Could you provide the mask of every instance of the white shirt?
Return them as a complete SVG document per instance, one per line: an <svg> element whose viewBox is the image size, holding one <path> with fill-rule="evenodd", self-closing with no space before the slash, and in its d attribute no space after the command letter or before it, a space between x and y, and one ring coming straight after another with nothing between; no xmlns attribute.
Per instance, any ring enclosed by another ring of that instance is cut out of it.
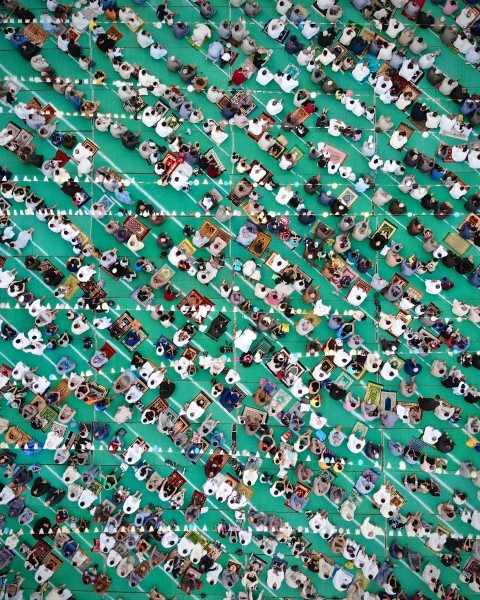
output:
<svg viewBox="0 0 480 600"><path fill-rule="evenodd" d="M341 591L345 591L353 579L353 575L347 571L342 569L338 569L333 577L332 581L333 585L337 590Z"/></svg>
<svg viewBox="0 0 480 600"><path fill-rule="evenodd" d="M466 54L466 61L469 63L475 64L479 62L480 60L480 52L477 51L475 46L474 48L470 48Z"/></svg>
<svg viewBox="0 0 480 600"><path fill-rule="evenodd" d="M359 62L352 71L352 75L354 79L360 82L364 80L370 73L370 71L368 67L361 62Z"/></svg>
<svg viewBox="0 0 480 600"><path fill-rule="evenodd" d="M425 124L428 129L435 129L439 126L441 119L440 115L434 115L433 112L428 112L427 115Z"/></svg>
<svg viewBox="0 0 480 600"><path fill-rule="evenodd" d="M131 75L134 70L133 66L126 62L123 62L120 66L120 67L118 71L119 75L124 79L129 79Z"/></svg>
<svg viewBox="0 0 480 600"><path fill-rule="evenodd" d="M20 102L13 107L13 109L16 115L19 119L24 120L28 117L32 110L27 107L26 103Z"/></svg>
<svg viewBox="0 0 480 600"><path fill-rule="evenodd" d="M257 333L251 329L247 329L239 333L235 339L235 347L239 349L243 352L248 352L252 344L257 337Z"/></svg>
<svg viewBox="0 0 480 600"><path fill-rule="evenodd" d="M281 88L284 92L289 93L299 85L299 82L289 75L284 74L281 79L279 83L279 84Z"/></svg>
<svg viewBox="0 0 480 600"><path fill-rule="evenodd" d="M274 76L272 72L270 72L267 68L263 67L258 71L258 72L256 76L256 80L259 84L263 86L268 84L272 80Z"/></svg>
<svg viewBox="0 0 480 600"><path fill-rule="evenodd" d="M144 34L141 30L137 35L137 41L141 48L146 48L153 44L154 41L152 37L148 32Z"/></svg>
<svg viewBox="0 0 480 600"><path fill-rule="evenodd" d="M389 79L381 75L376 79L375 83L374 88L375 93L379 94L383 94L389 91L393 86L393 82Z"/></svg>
<svg viewBox="0 0 480 600"><path fill-rule="evenodd" d="M163 47L162 46L154 44L150 46L150 54L152 58L157 59L157 60L162 58L167 55L167 50Z"/></svg>
<svg viewBox="0 0 480 600"><path fill-rule="evenodd" d="M440 534L436 532L432 532L429 536L428 541L429 546L436 551L439 552L441 551L445 543L447 538L445 534Z"/></svg>
<svg viewBox="0 0 480 600"><path fill-rule="evenodd" d="M429 279L425 281L425 283L426 291L431 294L438 294L442 292L441 284L439 280L431 280Z"/></svg>
<svg viewBox="0 0 480 600"><path fill-rule="evenodd" d="M452 187L449 191L450 195L455 199L459 199L464 196L467 192L466 188L464 186L457 182Z"/></svg>
<svg viewBox="0 0 480 600"><path fill-rule="evenodd" d="M273 99L269 100L266 106L266 110L270 115L274 116L282 112L283 108L283 104L281 99Z"/></svg>
<svg viewBox="0 0 480 600"><path fill-rule="evenodd" d="M38 583L43 583L52 577L54 573L54 571L50 569L43 564L39 566L35 572L35 581Z"/></svg>
<svg viewBox="0 0 480 600"><path fill-rule="evenodd" d="M418 61L419 67L422 69L429 69L434 64L436 57L437 56L433 53L429 53L420 57Z"/></svg>
<svg viewBox="0 0 480 600"><path fill-rule="evenodd" d="M290 168L293 164L293 162L284 155L283 154L279 162L279 166L282 170L286 170Z"/></svg>
<svg viewBox="0 0 480 600"><path fill-rule="evenodd" d="M304 21L304 25L302 31L302 35L308 40L317 35L320 30L320 26L308 19Z"/></svg>
<svg viewBox="0 0 480 600"><path fill-rule="evenodd" d="M364 105L359 101L357 101L353 107L352 109L352 113L356 116L363 116L366 110Z"/></svg>
<svg viewBox="0 0 480 600"><path fill-rule="evenodd" d="M288 204L289 200L290 201L294 194L293 190L287 187L281 187L278 192L276 196L276 200L279 204L284 205Z"/></svg>
<svg viewBox="0 0 480 600"><path fill-rule="evenodd" d="M159 121L156 126L155 130L158 135L163 138L167 137L169 135L173 132L173 128L164 121Z"/></svg>
<svg viewBox="0 0 480 600"><path fill-rule="evenodd" d="M467 157L469 152L467 147L466 151L463 147L455 146L451 147L452 160L456 162L460 162L464 161Z"/></svg>
<svg viewBox="0 0 480 600"><path fill-rule="evenodd" d="M341 135L340 128L345 126L346 125L342 121L335 119L330 119L328 127L328 134L332 136L337 137Z"/></svg>
<svg viewBox="0 0 480 600"><path fill-rule="evenodd" d="M429 425L428 424L426 428L425 426L425 431L423 432L422 439L424 442L430 446L434 444L438 441L438 439L442 434L442 432Z"/></svg>
<svg viewBox="0 0 480 600"><path fill-rule="evenodd" d="M79 281L84 282L89 281L96 272L94 268L89 265L81 266L76 275Z"/></svg>
<svg viewBox="0 0 480 600"><path fill-rule="evenodd" d="M32 238L32 234L28 230L24 230L19 233L17 238L14 243L15 244L15 248L19 249L23 249L29 242Z"/></svg>
<svg viewBox="0 0 480 600"><path fill-rule="evenodd" d="M445 421L451 418L455 412L455 407L451 406L448 405L442 402L440 402L440 403L433 411L435 415L438 418Z"/></svg>
<svg viewBox="0 0 480 600"><path fill-rule="evenodd" d="M123 505L123 511L126 513L131 514L137 511L140 505L141 501L141 496L137 496L131 495L129 496L128 496Z"/></svg>
<svg viewBox="0 0 480 600"><path fill-rule="evenodd" d="M279 38L285 29L285 25L281 19L272 19L269 23L267 27L267 35L275 40Z"/></svg>
<svg viewBox="0 0 480 600"><path fill-rule="evenodd" d="M210 136L213 141L219 145L225 141L228 137L228 134L219 128L215 127L212 131Z"/></svg>
<svg viewBox="0 0 480 600"><path fill-rule="evenodd" d="M13 140L14 136L10 133L9 133L5 130L1 132L0 133L0 147L6 146L9 142Z"/></svg>
<svg viewBox="0 0 480 600"><path fill-rule="evenodd" d="M356 306L360 306L365 299L367 294L363 289L355 285L354 285L350 291L348 295L347 300L351 305Z"/></svg>
<svg viewBox="0 0 480 600"><path fill-rule="evenodd" d="M142 123L148 127L152 127L156 125L162 117L151 107L147 107L142 114Z"/></svg>
<svg viewBox="0 0 480 600"><path fill-rule="evenodd" d="M123 406L120 406L116 413L114 417L114 421L117 423L123 423L130 419L133 415L132 411L129 406L125 405L121 405Z"/></svg>
<svg viewBox="0 0 480 600"><path fill-rule="evenodd" d="M302 50L297 54L297 63L301 66L307 66L309 62L313 59L314 55L311 49L310 48L306 48Z"/></svg>
<svg viewBox="0 0 480 600"><path fill-rule="evenodd" d="M10 284L15 279L15 275L14 275L9 271L0 271L0 288L7 288Z"/></svg>
<svg viewBox="0 0 480 600"><path fill-rule="evenodd" d="M392 18L389 22L388 26L385 32L387 36L392 38L396 38L399 34L405 27L401 22L396 19Z"/></svg>
<svg viewBox="0 0 480 600"><path fill-rule="evenodd" d="M357 438L354 433L349 435L347 442L347 446L350 452L354 453L358 453L362 451L366 443L364 439Z"/></svg>
<svg viewBox="0 0 480 600"><path fill-rule="evenodd" d="M471 168L476 169L480 168L480 152L478 151L471 151L468 156L468 163Z"/></svg>
<svg viewBox="0 0 480 600"><path fill-rule="evenodd" d="M146 71L141 70L138 75L138 81L141 87L151 87L156 79L156 77L148 72Z"/></svg>
<svg viewBox="0 0 480 600"><path fill-rule="evenodd" d="M468 27L472 22L475 19L476 15L470 7L464 7L455 19L457 23L460 27L464 29Z"/></svg>
<svg viewBox="0 0 480 600"><path fill-rule="evenodd" d="M386 173L394 173L397 168L398 167L397 162L391 159L387 159L384 163L382 167L382 171Z"/></svg>
<svg viewBox="0 0 480 600"><path fill-rule="evenodd" d="M400 132L396 131L394 131L390 139L390 140L389 144L395 149L400 149L406 144L408 140L407 136L400 135Z"/></svg>
<svg viewBox="0 0 480 600"><path fill-rule="evenodd" d="M68 51L68 47L69 39L65 40L60 36L58 36L57 43L58 48L63 51L66 52Z"/></svg>
<svg viewBox="0 0 480 600"><path fill-rule="evenodd" d="M452 131L456 119L453 116L453 118L448 115L445 114L441 116L440 123L440 127L443 131L448 132Z"/></svg>
<svg viewBox="0 0 480 600"><path fill-rule="evenodd" d="M383 60L389 61L392 58L393 50L396 47L392 44L388 44L388 46L386 47L382 47L379 52L378 57L378 59Z"/></svg>
<svg viewBox="0 0 480 600"><path fill-rule="evenodd" d="M248 128L248 132L254 134L252 135L258 136L262 134L263 128L263 127L265 123L266 122L261 119L257 120L251 120L249 121Z"/></svg>
<svg viewBox="0 0 480 600"><path fill-rule="evenodd" d="M200 407L197 403L192 401L189 405L186 412L187 415L189 419L195 420L199 419L204 413L206 409L204 407Z"/></svg>
<svg viewBox="0 0 480 600"><path fill-rule="evenodd" d="M255 165L252 169L249 174L249 176L253 181L258 183L259 182L264 178L266 174L266 170L264 169L259 165Z"/></svg>
<svg viewBox="0 0 480 600"><path fill-rule="evenodd" d="M467 38L463 38L459 36L458 36L456 40L453 42L453 46L458 49L460 53L465 54L470 50L470 49L475 47L473 43Z"/></svg>
<svg viewBox="0 0 480 600"><path fill-rule="evenodd" d="M81 31L82 31L87 27L89 23L89 19L85 18L85 17L81 12L77 12L72 15L72 25L77 29Z"/></svg>
<svg viewBox="0 0 480 600"><path fill-rule="evenodd" d="M416 188L412 188L412 190L410 190L410 196L415 199L420 200L428 193L428 189L424 186L420 186Z"/></svg>
<svg viewBox="0 0 480 600"><path fill-rule="evenodd" d="M404 110L412 103L412 99L405 97L402 93L399 98L396 100L395 104L398 109L403 111Z"/></svg>
<svg viewBox="0 0 480 600"><path fill-rule="evenodd" d="M2 505L6 504L15 497L15 493L13 491L11 487L5 486L0 493L0 505Z"/></svg>
<svg viewBox="0 0 480 600"><path fill-rule="evenodd" d="M350 28L345 29L342 34L338 42L347 47L354 38L356 34L355 30L354 29L349 27Z"/></svg>

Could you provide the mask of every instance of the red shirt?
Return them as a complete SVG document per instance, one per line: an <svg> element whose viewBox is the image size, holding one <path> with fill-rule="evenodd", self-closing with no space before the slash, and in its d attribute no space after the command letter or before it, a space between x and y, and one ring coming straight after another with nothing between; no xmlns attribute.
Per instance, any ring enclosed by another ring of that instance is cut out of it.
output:
<svg viewBox="0 0 480 600"><path fill-rule="evenodd" d="M243 84L246 79L246 78L245 74L241 71L237 69L237 70L234 71L231 79L234 84L239 85Z"/></svg>
<svg viewBox="0 0 480 600"><path fill-rule="evenodd" d="M218 177L220 173L217 167L214 165L210 163L207 168L207 175L212 178L214 178Z"/></svg>
<svg viewBox="0 0 480 600"><path fill-rule="evenodd" d="M176 298L177 296L177 294L176 293L171 291L169 288L165 288L164 293L164 299L167 299L165 300L170 301Z"/></svg>

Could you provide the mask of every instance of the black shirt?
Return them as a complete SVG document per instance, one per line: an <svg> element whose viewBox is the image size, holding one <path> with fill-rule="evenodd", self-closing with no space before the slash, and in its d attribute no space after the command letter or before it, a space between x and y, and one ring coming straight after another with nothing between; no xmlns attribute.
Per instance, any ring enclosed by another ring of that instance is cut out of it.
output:
<svg viewBox="0 0 480 600"><path fill-rule="evenodd" d="M324 31L320 31L317 37L317 41L319 46L323 48L330 46L333 42L336 36L336 32L333 26L328 28L328 29Z"/></svg>
<svg viewBox="0 0 480 600"><path fill-rule="evenodd" d="M419 396L418 403L421 409L425 411L432 411L439 406L440 402L437 399L433 398L425 398L421 396Z"/></svg>
<svg viewBox="0 0 480 600"><path fill-rule="evenodd" d="M419 11L416 21L420 28L427 28L431 26L434 22L434 17L430 15L423 11Z"/></svg>

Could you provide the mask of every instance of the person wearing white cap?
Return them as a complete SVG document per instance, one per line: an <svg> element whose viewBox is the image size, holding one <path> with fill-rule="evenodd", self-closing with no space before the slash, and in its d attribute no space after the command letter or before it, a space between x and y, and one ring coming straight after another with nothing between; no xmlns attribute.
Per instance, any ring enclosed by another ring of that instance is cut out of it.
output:
<svg viewBox="0 0 480 600"><path fill-rule="evenodd" d="M376 146L373 140L373 136L369 136L369 138L363 143L362 148L362 153L365 157L370 158L375 154L376 150Z"/></svg>

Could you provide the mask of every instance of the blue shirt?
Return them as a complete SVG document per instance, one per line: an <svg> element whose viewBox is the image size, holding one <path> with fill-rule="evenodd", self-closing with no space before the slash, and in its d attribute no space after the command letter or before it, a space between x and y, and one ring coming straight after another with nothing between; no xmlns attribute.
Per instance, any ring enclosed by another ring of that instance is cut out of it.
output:
<svg viewBox="0 0 480 600"><path fill-rule="evenodd" d="M468 99L464 101L460 107L460 113L465 116L471 114L477 110L478 106L477 102L472 102Z"/></svg>
<svg viewBox="0 0 480 600"><path fill-rule="evenodd" d="M359 178L355 185L355 191L362 193L369 189L369 185L363 178Z"/></svg>
<svg viewBox="0 0 480 600"><path fill-rule="evenodd" d="M82 102L80 98L76 93L72 94L69 91L65 96L66 98L77 110L81 108Z"/></svg>
<svg viewBox="0 0 480 600"><path fill-rule="evenodd" d="M432 180L442 180L445 176L445 171L438 169L435 166L430 173L430 176Z"/></svg>
<svg viewBox="0 0 480 600"><path fill-rule="evenodd" d="M124 190L117 189L113 192L118 200L126 204L131 204L134 202L133 201L128 191L129 190L124 189Z"/></svg>
<svg viewBox="0 0 480 600"><path fill-rule="evenodd" d="M9 40L10 44L16 49L18 50L22 44L26 43L30 41L29 38L24 35L20 33L16 34L17 38L15 40L13 36Z"/></svg>
<svg viewBox="0 0 480 600"><path fill-rule="evenodd" d="M360 36L356 36L352 41L350 45L350 47L351 51L358 55L362 53L364 49L368 46L368 42L361 37Z"/></svg>

